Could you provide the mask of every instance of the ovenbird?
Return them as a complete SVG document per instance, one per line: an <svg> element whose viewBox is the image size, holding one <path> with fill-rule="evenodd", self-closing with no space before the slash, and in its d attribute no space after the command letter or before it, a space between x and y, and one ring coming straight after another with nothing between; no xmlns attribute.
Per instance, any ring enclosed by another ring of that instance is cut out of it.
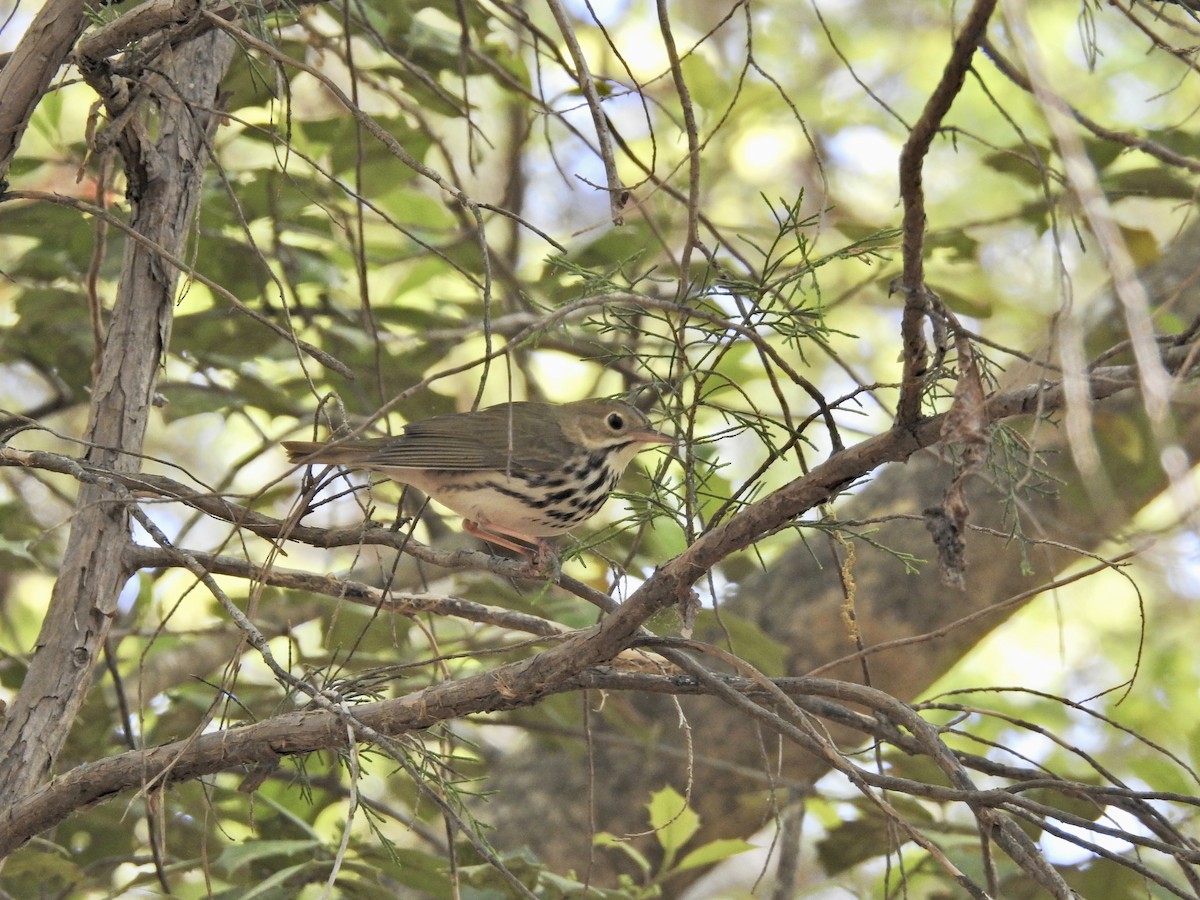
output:
<svg viewBox="0 0 1200 900"><path fill-rule="evenodd" d="M674 439L653 429L645 414L623 402L606 400L588 400L570 403L511 402L467 413L445 415L409 423L399 436L319 442L283 441L292 463L325 463L377 471L401 483L414 486L464 518L464 530L489 542L529 555L534 549L540 558L551 553L544 537L568 532L599 511L634 455L654 444L674 444ZM515 544L510 537L533 546Z"/></svg>

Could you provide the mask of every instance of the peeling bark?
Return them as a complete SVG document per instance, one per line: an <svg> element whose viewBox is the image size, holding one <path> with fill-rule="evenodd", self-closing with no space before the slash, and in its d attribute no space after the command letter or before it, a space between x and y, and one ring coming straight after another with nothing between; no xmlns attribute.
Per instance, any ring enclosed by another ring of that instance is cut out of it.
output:
<svg viewBox="0 0 1200 900"><path fill-rule="evenodd" d="M87 483L81 487L65 555L27 675L0 734L0 806L7 808L37 788L48 776L81 705L114 614L120 590L130 574L121 557L129 541L128 513L107 488ZM216 119L201 110L217 106L217 86L232 56L232 41L214 32L192 42L156 63L168 76L154 80L160 115L158 137L151 143L135 129L136 115L119 144L133 182L143 186L133 201L132 228L179 256L196 214L208 144ZM120 472L137 472L159 366L168 344L178 272L141 244L131 241L126 246L121 281L93 392L86 438L90 445L86 461Z"/></svg>
<svg viewBox="0 0 1200 900"><path fill-rule="evenodd" d="M35 108L61 66L67 62L72 48L86 25L84 14L86 4L81 0L49 0L36 15L25 35L0 72L0 185L9 169L14 155Z"/></svg>

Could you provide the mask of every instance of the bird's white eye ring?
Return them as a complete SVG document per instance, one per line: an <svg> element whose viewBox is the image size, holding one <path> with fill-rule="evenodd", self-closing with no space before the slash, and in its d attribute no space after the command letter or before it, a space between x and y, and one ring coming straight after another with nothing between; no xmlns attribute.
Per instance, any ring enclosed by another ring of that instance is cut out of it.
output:
<svg viewBox="0 0 1200 900"><path fill-rule="evenodd" d="M618 431L622 429L625 423L623 417L618 413L614 412L609 414L606 420L607 425L614 431Z"/></svg>

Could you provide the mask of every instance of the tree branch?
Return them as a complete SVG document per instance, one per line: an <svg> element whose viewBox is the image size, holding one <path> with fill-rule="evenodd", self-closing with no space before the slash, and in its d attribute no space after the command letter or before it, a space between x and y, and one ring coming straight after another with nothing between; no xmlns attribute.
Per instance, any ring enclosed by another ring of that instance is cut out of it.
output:
<svg viewBox="0 0 1200 900"><path fill-rule="evenodd" d="M67 61L72 47L85 27L85 3L80 0L48 0L36 14L25 35L0 72L0 186L6 184L5 177L35 108L61 66Z"/></svg>
<svg viewBox="0 0 1200 900"><path fill-rule="evenodd" d="M694 675L660 675L603 667L588 668L551 686L530 681L522 662L455 682L444 682L400 698L349 707L353 720L366 729L392 737L464 715L524 707L550 694L585 690L628 691L677 695L723 695L740 698L770 725L784 722L761 704L771 700L854 729L862 735L892 744L910 754L932 756L943 768L961 772L968 768L1012 781L1011 787L979 789L961 778L949 785L932 784L852 766L857 777L875 790L900 792L934 801L967 803L975 808L1024 814L1041 825L1048 817L1067 821L1065 812L1022 794L1047 787L1065 796L1092 796L1099 806L1116 803L1142 819L1154 812L1150 801L1196 806L1195 797L1059 779L1038 769L1003 766L974 754L950 754L933 729L909 706L872 687L829 679L741 677L715 674L702 667ZM275 768L283 756L345 748L348 739L345 716L334 711L308 709L146 750L131 751L77 767L0 815L0 857L82 807L129 790L160 789L168 785L241 768ZM1193 865L1200 857L1181 835L1160 832L1160 839L1124 834L1125 839ZM1104 826L1076 818L1071 824L1103 834ZM681 642L652 640L648 645L662 650ZM849 708L850 703L873 711L868 715Z"/></svg>
<svg viewBox="0 0 1200 900"><path fill-rule="evenodd" d="M120 558L129 536L128 511L99 483L82 485L68 543L31 664L0 735L0 805L6 805L29 793L49 772L82 703L96 661L115 613L118 594L127 575ZM108 471L127 473L137 466L160 360L168 345L177 273L157 256L132 241L127 247L120 286L93 393L88 430L88 462ZM137 142L138 156L126 164L139 169L145 189L136 200L132 227L176 254L187 237L200 195L201 161L217 118L190 108L193 103L207 109L214 107L218 83L232 55L232 41L212 35L189 46L174 57L173 82L190 92L184 97L163 96L157 144Z"/></svg>
<svg viewBox="0 0 1200 900"><path fill-rule="evenodd" d="M303 571L261 566L238 558L194 551L187 551L208 573L240 577L277 587L320 594L386 612L409 616L426 613L457 618L539 636L558 636L569 632L566 626L537 616L445 595L384 590L356 581ZM129 570L179 566L178 555L162 548L130 545L123 556Z"/></svg>
<svg viewBox="0 0 1200 900"><path fill-rule="evenodd" d="M962 88L973 57L995 9L996 0L976 0L960 30L940 81L928 100L920 118L915 124L901 152L899 162L899 186L904 209L902 251L904 268L898 284L904 295L904 308L901 326L903 374L895 425L902 428L912 427L918 421L927 363L927 348L923 330L929 300L924 280L923 254L926 219L923 185L923 163L942 122Z"/></svg>

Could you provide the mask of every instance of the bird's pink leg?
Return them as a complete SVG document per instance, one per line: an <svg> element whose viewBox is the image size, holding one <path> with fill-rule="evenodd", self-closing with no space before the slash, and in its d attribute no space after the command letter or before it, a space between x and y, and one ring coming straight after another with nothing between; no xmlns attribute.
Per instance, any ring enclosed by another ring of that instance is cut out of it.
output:
<svg viewBox="0 0 1200 900"><path fill-rule="evenodd" d="M545 571L546 564L557 557L554 547L543 539L500 527L489 523L485 525L471 520L463 519L463 527L466 532L494 545L507 548L531 559L531 567L538 572ZM510 536L524 543L517 543L508 539Z"/></svg>

